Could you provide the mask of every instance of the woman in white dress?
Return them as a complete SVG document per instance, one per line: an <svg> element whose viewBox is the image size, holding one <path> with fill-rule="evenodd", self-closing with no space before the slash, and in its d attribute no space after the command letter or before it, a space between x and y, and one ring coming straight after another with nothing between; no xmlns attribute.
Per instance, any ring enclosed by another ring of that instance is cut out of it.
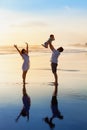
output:
<svg viewBox="0 0 87 130"><path fill-rule="evenodd" d="M30 65L30 62L28 52L28 43L26 43L26 49L22 49L21 52L18 48L17 45L14 45L14 46L22 57L24 61L22 67L23 72L22 76L23 80L23 84L25 84L26 75Z"/></svg>

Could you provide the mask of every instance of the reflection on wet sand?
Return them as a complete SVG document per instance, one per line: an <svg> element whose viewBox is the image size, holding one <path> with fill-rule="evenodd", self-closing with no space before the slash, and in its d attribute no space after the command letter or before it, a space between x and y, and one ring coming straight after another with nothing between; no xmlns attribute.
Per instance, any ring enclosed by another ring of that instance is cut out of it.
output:
<svg viewBox="0 0 87 130"><path fill-rule="evenodd" d="M61 120L64 118L60 111L58 107L58 101L57 97L58 89L58 85L55 85L53 93L51 100L51 106L52 116L48 117L45 117L44 119L45 123L47 123L48 124L50 128L54 128L55 126L54 122L53 124L53 119L56 118L60 119Z"/></svg>
<svg viewBox="0 0 87 130"><path fill-rule="evenodd" d="M21 111L18 116L17 115L16 122L17 122L21 116L23 117L27 117L27 122L29 119L29 112L31 104L31 100L29 95L27 94L25 84L23 84L23 90L22 88L23 95L22 99L23 105L23 107Z"/></svg>

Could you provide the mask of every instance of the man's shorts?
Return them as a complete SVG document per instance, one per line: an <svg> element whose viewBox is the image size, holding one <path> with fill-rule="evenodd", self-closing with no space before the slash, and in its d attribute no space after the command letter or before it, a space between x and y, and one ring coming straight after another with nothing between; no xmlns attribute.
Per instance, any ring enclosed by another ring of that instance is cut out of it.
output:
<svg viewBox="0 0 87 130"><path fill-rule="evenodd" d="M57 69L57 63L51 63L51 68L53 73L56 73Z"/></svg>

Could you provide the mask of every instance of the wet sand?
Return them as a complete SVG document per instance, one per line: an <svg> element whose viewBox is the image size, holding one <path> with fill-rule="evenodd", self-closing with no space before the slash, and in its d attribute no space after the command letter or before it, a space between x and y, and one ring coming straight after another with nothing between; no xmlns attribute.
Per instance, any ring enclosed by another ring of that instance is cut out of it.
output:
<svg viewBox="0 0 87 130"><path fill-rule="evenodd" d="M23 87L21 75L22 73L21 67L23 62L21 57L17 54L10 54L0 55L0 129L3 130L9 130L7 129L16 130L28 130L28 129L32 130L36 129L41 130L48 130L49 126L43 121L43 118L47 116L50 117L52 114L50 106L50 102L53 94L54 86L52 82L54 82L54 78L50 67L50 59L51 53L30 52L30 56L31 66L29 71L28 72L26 80L27 84L26 83L26 88L27 92L31 99L30 116L29 122L27 122L26 118L21 117L17 123L15 121L16 118L22 108L23 104L22 103L22 87ZM57 100L58 98L58 107L64 118L63 120L55 119L53 121L55 124L55 130L87 130L87 111L86 113L87 107L87 52L68 52L70 53L65 52L59 57L58 74L59 82Z"/></svg>

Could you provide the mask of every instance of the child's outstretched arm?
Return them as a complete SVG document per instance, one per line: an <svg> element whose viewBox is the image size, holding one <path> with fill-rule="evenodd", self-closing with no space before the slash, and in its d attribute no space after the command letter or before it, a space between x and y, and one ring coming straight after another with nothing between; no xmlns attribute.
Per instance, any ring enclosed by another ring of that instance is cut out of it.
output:
<svg viewBox="0 0 87 130"><path fill-rule="evenodd" d="M17 45L14 45L15 49L16 48L20 55L21 55L21 51L18 49Z"/></svg>

